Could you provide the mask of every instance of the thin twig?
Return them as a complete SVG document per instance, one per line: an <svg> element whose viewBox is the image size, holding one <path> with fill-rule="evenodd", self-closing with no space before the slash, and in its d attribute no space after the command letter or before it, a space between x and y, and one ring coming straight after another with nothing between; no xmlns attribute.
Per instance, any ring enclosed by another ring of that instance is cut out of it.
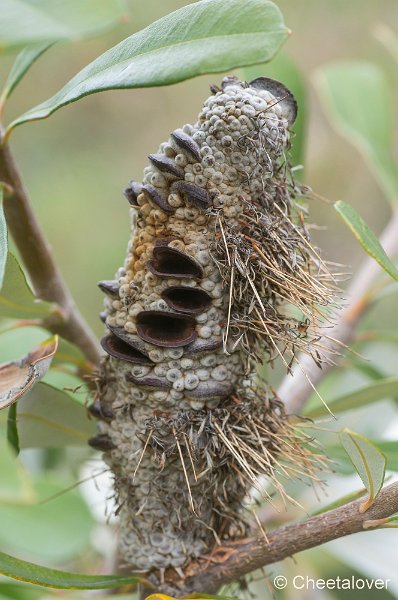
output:
<svg viewBox="0 0 398 600"><path fill-rule="evenodd" d="M358 324L372 303L373 299L372 289L376 279L382 271L379 265L372 259L368 257L363 262L352 281L347 291L345 306L338 315L338 322L328 332L328 336L325 340L325 345L331 353L341 351L342 346L349 344L354 338ZM309 356L304 354L299 356L297 364L283 381L277 393L279 398L283 400L289 414L299 414L312 393L314 388L335 365L324 362L321 369ZM391 218L383 232L380 241L386 252L390 257L398 253L398 209L395 208Z"/></svg>
<svg viewBox="0 0 398 600"><path fill-rule="evenodd" d="M60 335L79 347L90 361L95 364L99 363L100 354L98 341L78 310L70 292L55 262L51 247L46 239L33 211L28 195L15 162L8 145L1 145L3 131L0 125L0 181L4 181L9 186L4 203L5 214L9 230L19 251L32 283L36 296L43 300L57 303L61 311L61 315L45 320L43 324L49 330Z"/></svg>
<svg viewBox="0 0 398 600"><path fill-rule="evenodd" d="M384 519L398 512L398 481L382 489L372 508L365 513L359 511L362 500L357 500L319 515L279 528L267 533L267 540L262 536L258 538L240 540L215 548L208 562L194 561L185 569L185 579L179 582L174 580L173 584L185 594L189 594L193 592L214 593L223 585L236 580L258 569L282 560L304 550L315 547L335 539L363 531L368 527L369 521L376 522Z"/></svg>

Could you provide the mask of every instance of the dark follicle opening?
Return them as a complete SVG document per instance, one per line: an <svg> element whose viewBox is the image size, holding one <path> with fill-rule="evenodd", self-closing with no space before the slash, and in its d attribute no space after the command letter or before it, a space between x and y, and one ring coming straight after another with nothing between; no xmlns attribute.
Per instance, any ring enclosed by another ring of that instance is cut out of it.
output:
<svg viewBox="0 0 398 600"><path fill-rule="evenodd" d="M123 341L137 352L146 356L148 360L148 365L150 362L145 349L145 345L140 338L129 333L122 327L117 327L111 326L107 324L108 329L116 336Z"/></svg>
<svg viewBox="0 0 398 600"><path fill-rule="evenodd" d="M105 281L101 281L97 284L101 291L106 294L113 297L119 297L119 285L118 281L114 280L103 280Z"/></svg>
<svg viewBox="0 0 398 600"><path fill-rule="evenodd" d="M97 419L104 420L110 420L114 417L114 413L111 407L106 404L102 403L98 400L97 400L88 406L88 411L90 415Z"/></svg>
<svg viewBox="0 0 398 600"><path fill-rule="evenodd" d="M184 349L184 355L188 356L189 355L201 354L206 352L215 351L219 349L223 346L223 341L221 337L214 339L202 339L198 338L192 343Z"/></svg>
<svg viewBox="0 0 398 600"><path fill-rule="evenodd" d="M154 274L163 277L181 277L186 278L201 279L203 275L203 269L194 259L177 249L166 246L155 246L153 250L153 259L147 262L147 268Z"/></svg>
<svg viewBox="0 0 398 600"><path fill-rule="evenodd" d="M152 202L158 206L162 211L172 214L175 210L168 204L166 199L155 189L155 187L149 184L145 184L142 189L148 195Z"/></svg>
<svg viewBox="0 0 398 600"><path fill-rule="evenodd" d="M145 341L161 347L179 347L187 345L196 339L195 322L192 318L178 314L170 313L162 311L143 311L136 316L137 334Z"/></svg>
<svg viewBox="0 0 398 600"><path fill-rule="evenodd" d="M111 356L135 364L152 365L152 361L146 356L125 342L115 335L110 334L101 339L101 347Z"/></svg>
<svg viewBox="0 0 398 600"><path fill-rule="evenodd" d="M151 387L155 387L161 389L170 389L172 386L171 382L164 378L148 377L137 377L131 374L126 374L126 380L138 385L151 388Z"/></svg>
<svg viewBox="0 0 398 600"><path fill-rule="evenodd" d="M297 111L298 111L296 99L292 93L284 84L272 79L264 77L260 77L248 83L251 87L268 91L274 96L281 106L286 114L290 126L293 124L297 116Z"/></svg>
<svg viewBox="0 0 398 600"><path fill-rule="evenodd" d="M198 387L193 390L186 392L189 397L193 399L203 400L218 399L228 397L233 391L233 385L229 382L217 382L201 382Z"/></svg>
<svg viewBox="0 0 398 600"><path fill-rule="evenodd" d="M194 288L182 286L174 286L166 289L162 294L162 298L165 300L169 307L177 311L188 313L199 314L205 311L210 307L212 299L205 291L198 288Z"/></svg>
<svg viewBox="0 0 398 600"><path fill-rule="evenodd" d="M142 190L142 184L134 181L130 181L128 186L123 192L128 201L130 205L134 207L138 207L138 204L137 199Z"/></svg>
<svg viewBox="0 0 398 600"><path fill-rule="evenodd" d="M201 162L202 158L200 152L200 148L197 143L181 129L178 129L171 133L171 136L177 146L181 149L187 154L198 162Z"/></svg>
<svg viewBox="0 0 398 600"><path fill-rule="evenodd" d="M148 157L154 166L160 171L167 174L171 175L180 179L185 177L184 169L177 165L173 159L168 157L163 154L160 153L156 154L150 154Z"/></svg>
<svg viewBox="0 0 398 600"><path fill-rule="evenodd" d="M186 201L201 210L206 210L210 205L210 198L209 194L206 190L202 188L197 185L184 181L179 181L174 184L172 189L177 191L183 198Z"/></svg>
<svg viewBox="0 0 398 600"><path fill-rule="evenodd" d="M93 448L97 450L104 451L111 450L115 448L114 444L109 436L105 434L100 434L93 437L88 440L88 444Z"/></svg>

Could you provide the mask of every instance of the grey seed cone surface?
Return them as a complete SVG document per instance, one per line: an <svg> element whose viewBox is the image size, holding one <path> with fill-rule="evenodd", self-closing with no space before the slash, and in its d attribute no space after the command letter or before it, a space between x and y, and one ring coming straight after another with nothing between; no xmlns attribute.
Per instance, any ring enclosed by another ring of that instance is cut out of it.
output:
<svg viewBox="0 0 398 600"><path fill-rule="evenodd" d="M123 563L138 571L183 566L192 559L210 552L215 543L245 535L247 530L241 506L256 476L273 474L275 456L283 452L285 415L281 403L253 387L257 363L263 357L294 356L296 345L302 349L318 322L309 322L313 303L324 303L329 294L316 253L312 251L293 200L296 191L287 160L291 125L297 111L293 97L282 85L262 78L246 85L231 76L206 100L195 124L177 129L149 158L142 183L131 182L125 192L131 207L132 227L127 256L114 281L103 281L100 286L105 295L104 321L108 332L102 343L107 355L102 361L96 409L98 433L90 445L104 452L104 458L114 475L120 530L120 553ZM286 303L299 309L304 317L288 316L282 311ZM262 456L253 458L258 445Z"/></svg>

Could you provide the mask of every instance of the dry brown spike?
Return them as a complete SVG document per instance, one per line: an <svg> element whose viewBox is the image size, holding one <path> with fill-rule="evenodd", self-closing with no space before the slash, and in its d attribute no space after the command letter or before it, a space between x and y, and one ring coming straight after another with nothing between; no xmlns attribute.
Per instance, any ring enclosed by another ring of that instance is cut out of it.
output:
<svg viewBox="0 0 398 600"><path fill-rule="evenodd" d="M126 259L117 273L118 297L105 294L106 327L115 334L106 343L113 351L102 360L100 401L114 410L112 419L100 419L99 434L113 443L111 451L105 450L104 459L114 473L120 535L119 550L123 563L133 569L152 571L153 578L171 567L181 570L193 559L211 555L214 544L245 536L248 525L244 505L252 485L272 504L275 495L294 503L282 486L283 478L304 477L315 482L317 465L324 463L305 428L290 421L280 401L257 376L257 363L279 359L289 370L301 350L311 355L318 364L331 359L325 353L320 326L332 318L331 310L336 302L336 287L324 262L310 242L302 208L303 191L295 181L289 164L290 128L297 114L295 98L284 85L264 77L247 84L230 75L223 80L220 88L213 86L195 123L175 130L150 158L141 187L129 185L140 209L131 211L133 226ZM273 485L274 492L262 488L264 478ZM141 357L141 362L127 361L127 355ZM125 343L122 356L114 351Z"/></svg>

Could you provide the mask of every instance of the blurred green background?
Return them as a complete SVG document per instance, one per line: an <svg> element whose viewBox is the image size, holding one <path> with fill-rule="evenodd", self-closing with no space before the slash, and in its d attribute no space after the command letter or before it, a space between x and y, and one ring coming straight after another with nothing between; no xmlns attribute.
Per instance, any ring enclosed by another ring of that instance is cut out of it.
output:
<svg viewBox="0 0 398 600"><path fill-rule="evenodd" d="M122 191L129 179L140 179L149 153L154 152L173 129L195 119L211 83L218 83L222 75L198 78L170 87L140 90L111 91L87 97L57 112L47 120L22 126L13 133L11 143L31 196L38 217L53 247L55 256L81 310L98 335L104 330L98 318L103 299L96 285L98 280L111 278L123 260L129 235L129 210ZM278 0L278 4L292 33L283 50L295 63L305 79L308 95L308 126L303 179L314 191L331 201L342 199L352 204L378 234L389 219L390 207L358 152L335 133L328 121L312 86L314 71L325 63L337 59L365 59L380 65L388 77L396 106L398 77L396 64L374 35L375 27L381 23L398 28L398 2L394 0ZM6 112L6 122L50 96L84 66L114 44L160 17L186 4L183 0L128 0L130 17L116 29L98 38L73 44L57 44L37 62L13 95ZM397 557L397 532L374 532L328 545L329 551L317 550L301 554L295 563L290 561L266 571L275 574L307 573L317 576L349 576L357 571L370 577L386 577L395 572L395 581L389 592L377 591L377 598L398 598ZM321 227L312 234L327 259L344 263L352 273L365 255L332 208L324 202L311 200L310 218ZM387 401L351 414L337 426L349 426L379 437L396 419L396 409ZM92 533L89 551L86 532L80 550L85 549L84 562L78 564L69 557L51 558L51 550L41 555L41 562L95 571L96 559L110 539L101 526ZM394 331L398 329L396 298L394 294L382 300L366 319L366 327ZM397 375L397 347L381 343L368 348L365 354L386 374ZM286 593L276 592L277 597L299 599L374 598L376 592L305 592L287 588ZM332 377L322 384L325 396L355 387L364 380L351 373ZM358 477L330 479L328 502L359 486ZM75 465L86 457L85 451L68 450L68 467L58 467L59 475L76 473ZM0 60L0 79L4 81L15 56L9 53ZM257 597L271 597L270 587L262 579L252 587ZM21 598L1 581L0 596ZM20 555L40 562L21 542ZM305 507L315 506L315 497L303 494ZM110 568L109 553L105 552L103 568ZM102 511L101 499L94 501L97 513ZM267 74L267 66L258 70L258 76ZM81 519L85 518L84 508L80 507Z"/></svg>

